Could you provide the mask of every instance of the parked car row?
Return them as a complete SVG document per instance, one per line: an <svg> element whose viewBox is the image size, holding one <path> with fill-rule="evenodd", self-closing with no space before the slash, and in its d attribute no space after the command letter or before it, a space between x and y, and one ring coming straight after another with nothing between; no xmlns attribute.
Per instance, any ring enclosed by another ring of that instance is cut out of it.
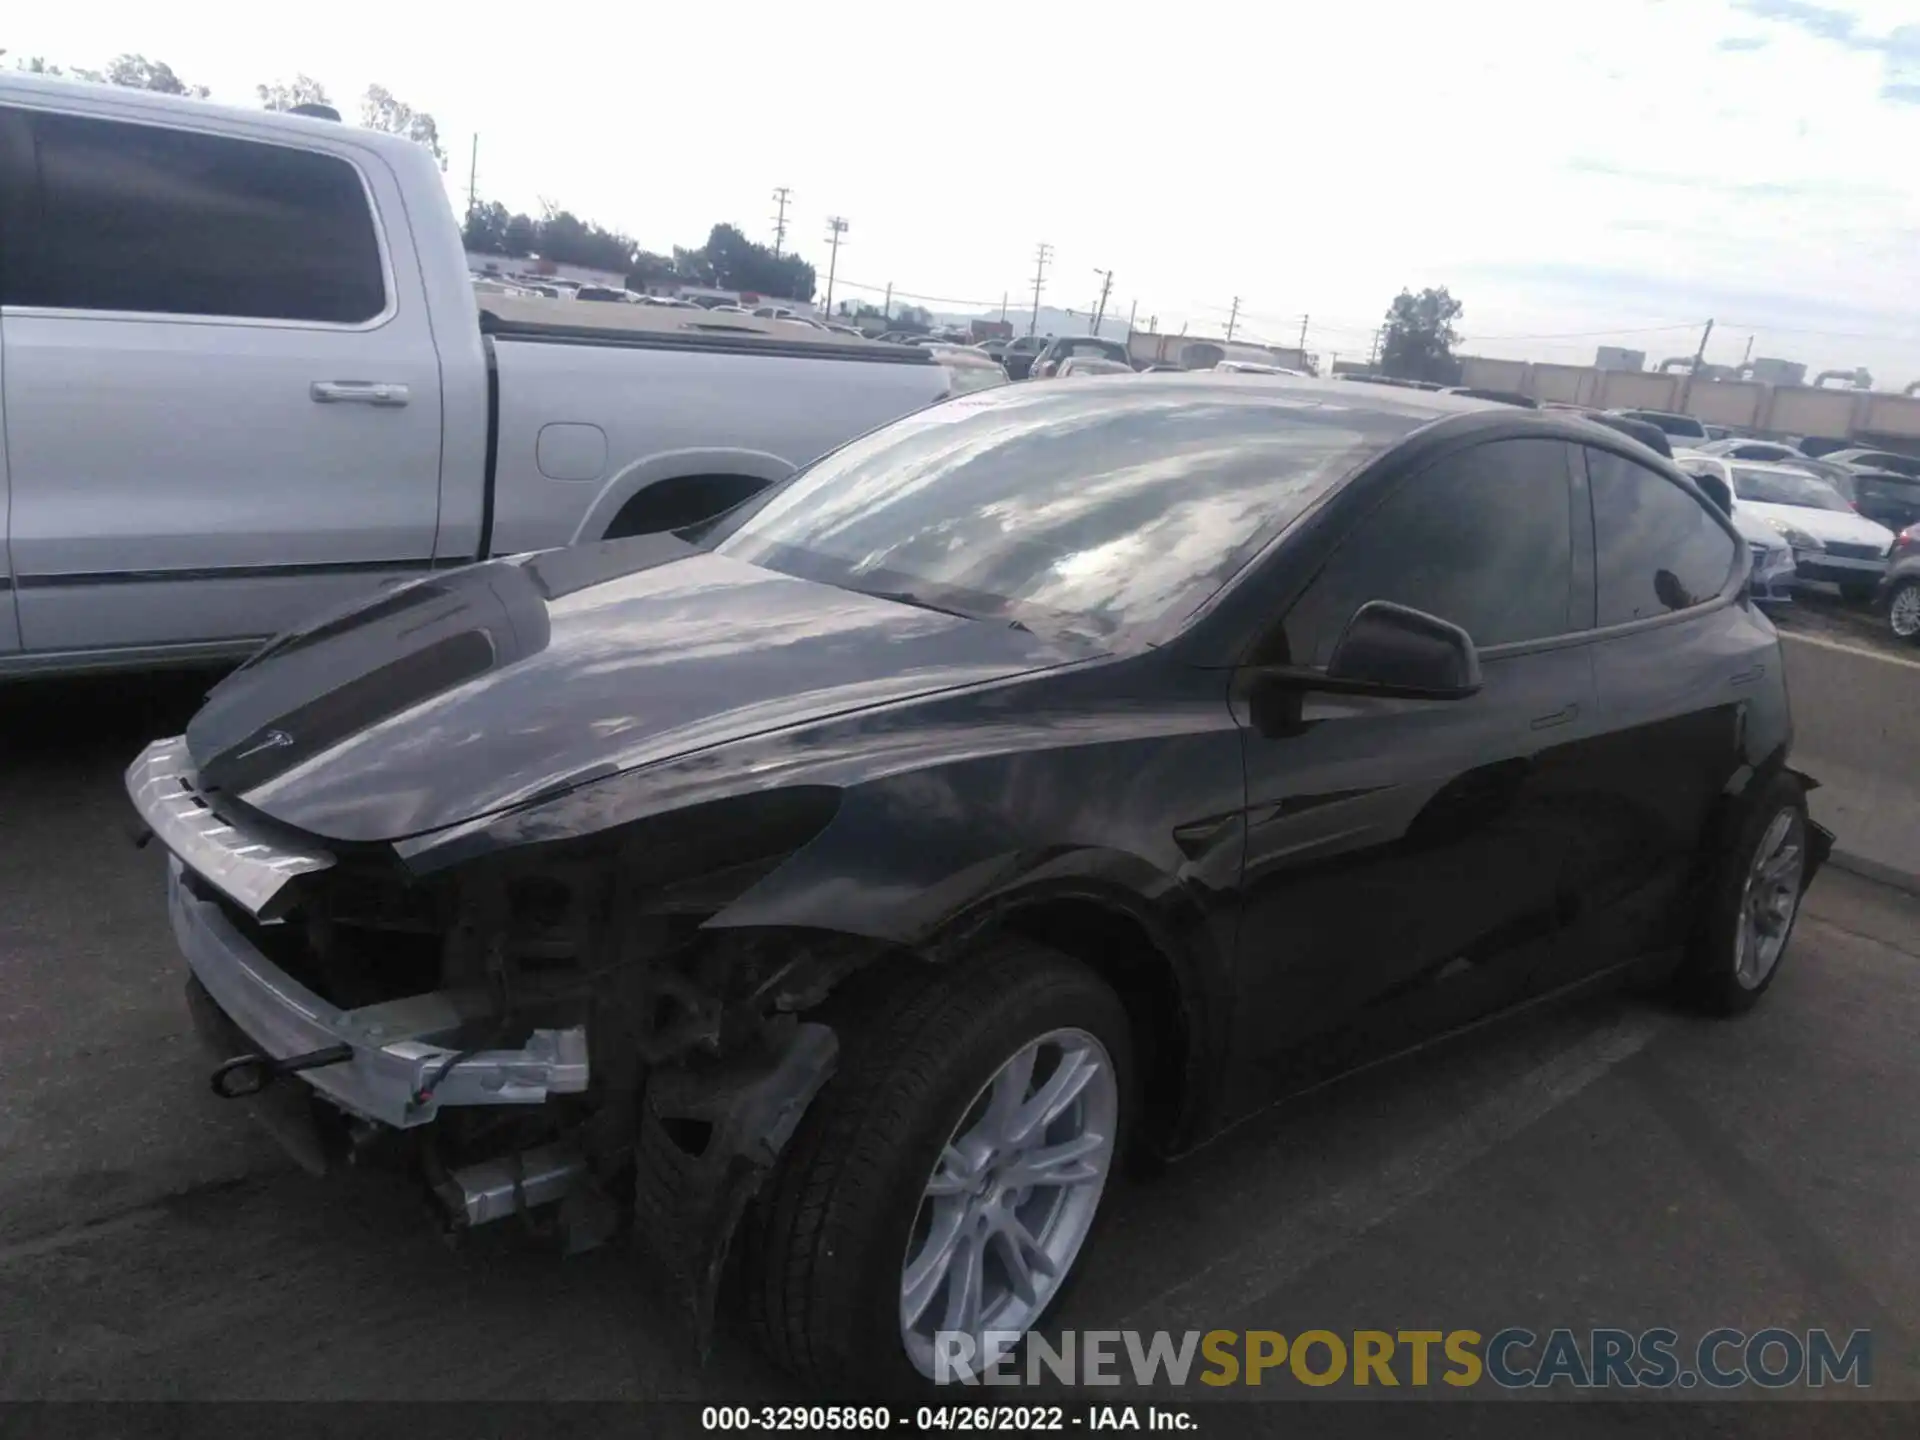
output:
<svg viewBox="0 0 1920 1440"><path fill-rule="evenodd" d="M1876 470L1847 475L1837 483L1808 468L1805 456L1788 461L1743 461L1692 450L1676 451L1675 462L1702 482L1711 481L1727 491L1735 517L1771 528L1792 548L1794 579L1833 582L1844 599L1857 603L1877 602L1885 611L1889 628L1901 641L1920 639L1920 597L1914 593L1920 570L1920 513L1903 494L1883 495ZM1873 515L1855 496L1873 494Z"/></svg>

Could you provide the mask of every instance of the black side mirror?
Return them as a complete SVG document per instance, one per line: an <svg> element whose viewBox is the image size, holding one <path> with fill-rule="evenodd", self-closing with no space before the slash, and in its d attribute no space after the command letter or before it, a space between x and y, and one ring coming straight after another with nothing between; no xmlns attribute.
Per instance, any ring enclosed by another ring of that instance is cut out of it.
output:
<svg viewBox="0 0 1920 1440"><path fill-rule="evenodd" d="M1430 614L1390 602L1377 600L1362 604L1341 635L1327 667L1327 679L1343 689L1416 698L1445 699L1465 698L1479 691L1482 681L1477 653L1470 637L1462 628Z"/></svg>
<svg viewBox="0 0 1920 1440"><path fill-rule="evenodd" d="M1723 481L1716 475L1705 473L1695 473L1692 477L1705 495L1722 513L1731 516L1733 512L1733 505L1731 493Z"/></svg>
<svg viewBox="0 0 1920 1440"><path fill-rule="evenodd" d="M1348 623L1324 671L1282 664L1251 666L1245 673L1253 722L1265 735L1297 734L1303 727L1301 696L1313 692L1434 700L1460 700L1479 692L1482 682L1478 654L1466 631L1438 617L1391 602L1375 600L1363 604Z"/></svg>

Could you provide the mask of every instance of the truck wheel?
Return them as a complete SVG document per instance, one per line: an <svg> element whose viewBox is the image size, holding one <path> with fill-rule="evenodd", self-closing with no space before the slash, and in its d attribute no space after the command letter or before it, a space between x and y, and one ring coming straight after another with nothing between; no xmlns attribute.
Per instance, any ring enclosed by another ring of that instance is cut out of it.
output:
<svg viewBox="0 0 1920 1440"><path fill-rule="evenodd" d="M1794 775L1781 773L1766 782L1732 829L1732 840L1719 858L1699 930L1677 976L1683 995L1711 1013L1731 1014L1749 1010L1772 983L1783 959L1808 876L1807 810L1803 788Z"/></svg>
<svg viewBox="0 0 1920 1440"><path fill-rule="evenodd" d="M1910 642L1920 642L1920 580L1908 579L1898 584L1889 596L1888 611L1889 625L1895 637Z"/></svg>
<svg viewBox="0 0 1920 1440"><path fill-rule="evenodd" d="M955 1373L935 1359L936 1333L948 1359L967 1373L990 1362L988 1332L1025 1333L1057 1299L1092 1230L1130 1118L1131 1043L1127 1014L1115 993L1082 964L1010 936L938 970L884 977L885 988L852 1017L835 1017L842 1038L842 1066L807 1113L745 1226L745 1309L757 1340L776 1362L825 1394L911 1394Z"/></svg>

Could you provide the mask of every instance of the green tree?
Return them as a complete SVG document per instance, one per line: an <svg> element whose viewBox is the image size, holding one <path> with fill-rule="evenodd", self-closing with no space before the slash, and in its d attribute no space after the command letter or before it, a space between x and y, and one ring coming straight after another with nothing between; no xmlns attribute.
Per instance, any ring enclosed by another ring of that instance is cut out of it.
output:
<svg viewBox="0 0 1920 1440"><path fill-rule="evenodd" d="M678 278L673 258L645 251L639 251L635 254L627 279L627 288L644 292L656 286L666 286Z"/></svg>
<svg viewBox="0 0 1920 1440"><path fill-rule="evenodd" d="M817 277L813 266L794 254L775 256L770 248L749 240L735 225L723 223L712 226L705 246L698 251L675 250L675 267L684 280L773 297L811 301Z"/></svg>
<svg viewBox="0 0 1920 1440"><path fill-rule="evenodd" d="M398 99L383 86L375 84L367 88L361 105L361 123L367 128L403 136L423 145L431 152L443 171L447 167L447 156L441 142L436 122L430 114L415 109Z"/></svg>
<svg viewBox="0 0 1920 1440"><path fill-rule="evenodd" d="M324 85L304 74L297 74L292 81L257 85L256 91L264 108L271 111L289 111L300 105L314 104L332 106Z"/></svg>
<svg viewBox="0 0 1920 1440"><path fill-rule="evenodd" d="M463 225L463 238L465 249L472 253L505 255L509 253L506 243L506 231L512 217L499 201L477 202L467 216Z"/></svg>
<svg viewBox="0 0 1920 1440"><path fill-rule="evenodd" d="M1461 339L1453 323L1463 312L1462 303L1452 297L1445 287L1424 289L1417 295L1405 289L1394 299L1386 315L1380 369L1390 377L1450 384L1459 382L1461 366L1452 349Z"/></svg>

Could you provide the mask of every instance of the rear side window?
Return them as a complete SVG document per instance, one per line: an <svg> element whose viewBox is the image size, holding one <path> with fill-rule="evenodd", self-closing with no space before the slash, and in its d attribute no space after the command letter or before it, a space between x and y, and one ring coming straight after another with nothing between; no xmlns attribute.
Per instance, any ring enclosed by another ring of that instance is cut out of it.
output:
<svg viewBox="0 0 1920 1440"><path fill-rule="evenodd" d="M1520 439L1488 442L1442 460L1404 481L1346 537L1286 618L1288 654L1294 664L1325 666L1346 623L1361 605L1376 598L1406 605L1460 625L1481 648L1551 637L1569 631L1572 578L1570 447L1560 440Z"/></svg>
<svg viewBox="0 0 1920 1440"><path fill-rule="evenodd" d="M21 306L351 324L372 320L385 309L383 269L368 197L357 170L343 159L298 149L185 131L71 116L39 114L33 118L38 185L30 192L30 221L11 237L4 274L5 303Z"/></svg>
<svg viewBox="0 0 1920 1440"><path fill-rule="evenodd" d="M1610 452L1588 449L1586 455L1594 518L1596 559L1597 623L1604 626L1645 619L1702 604L1720 595L1740 552L1735 543L1704 504L1659 473Z"/></svg>

